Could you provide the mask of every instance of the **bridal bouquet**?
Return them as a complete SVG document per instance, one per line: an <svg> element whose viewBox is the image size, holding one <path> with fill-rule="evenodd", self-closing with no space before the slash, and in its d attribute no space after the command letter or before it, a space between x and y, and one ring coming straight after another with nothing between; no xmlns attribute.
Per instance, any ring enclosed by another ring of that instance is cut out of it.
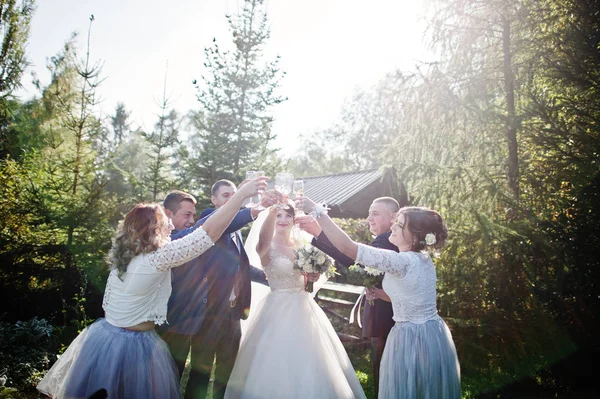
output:
<svg viewBox="0 0 600 399"><path fill-rule="evenodd" d="M367 266L362 266L355 263L348 268L349 274L352 280L357 280L361 282L359 283L367 288L371 288L376 287L380 285L383 279L384 272ZM374 299L369 299L367 294L367 300L372 304Z"/></svg>
<svg viewBox="0 0 600 399"><path fill-rule="evenodd" d="M384 272L373 268L369 267L362 266L358 264L352 264L348 269L350 275L351 273L353 279L360 280L361 284L362 285L368 288L371 288L377 286L381 283L383 278Z"/></svg>
<svg viewBox="0 0 600 399"><path fill-rule="evenodd" d="M294 264L294 268L299 269L307 273L325 273L329 277L333 276L336 272L333 259L310 244L308 244L294 251L296 256L296 261ZM313 282L307 282L305 289L308 292L313 292Z"/></svg>

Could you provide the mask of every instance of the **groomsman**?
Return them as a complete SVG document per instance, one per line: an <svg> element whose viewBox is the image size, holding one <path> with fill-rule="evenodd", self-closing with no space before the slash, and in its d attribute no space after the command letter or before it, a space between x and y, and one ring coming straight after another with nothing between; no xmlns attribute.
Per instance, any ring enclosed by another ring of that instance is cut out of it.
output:
<svg viewBox="0 0 600 399"><path fill-rule="evenodd" d="M379 383L379 372L380 364L387 337L394 324L392 307L388 297L380 285L368 291L367 296L374 301L367 301L364 305L362 337L370 339L372 350L372 360L376 391L378 391ZM370 206L367 220L371 233L376 236L370 246L391 250L398 252L398 248L388 241L391 234L391 228L396 219L396 215L400 208L398 201L390 197L381 197L374 200ZM320 249L336 260L339 264L348 267L354 264L353 260L342 253L334 247L311 216L297 218L299 226L313 236L312 245Z"/></svg>
<svg viewBox="0 0 600 399"><path fill-rule="evenodd" d="M201 256L180 267L172 268L172 294L169 301L167 319L169 324L162 332L162 337L168 344L181 376L188 354L191 349L191 370L184 397L198 399L206 398L212 367L215 362L215 375L213 398L222 398L237 355L241 337L240 319L246 319L249 311L252 281L268 284L263 271L250 265L238 230L255 219L259 212L256 208L241 209L228 228L212 247ZM211 188L211 201L215 207L203 211L198 222L194 224L196 199L189 194L179 191L170 192L164 200L167 215L171 218L176 229L171 233L172 240L183 237L201 225L217 209L224 205L236 191L234 183L228 180L219 180ZM262 197L261 206L267 207L278 202L278 195L267 191Z"/></svg>

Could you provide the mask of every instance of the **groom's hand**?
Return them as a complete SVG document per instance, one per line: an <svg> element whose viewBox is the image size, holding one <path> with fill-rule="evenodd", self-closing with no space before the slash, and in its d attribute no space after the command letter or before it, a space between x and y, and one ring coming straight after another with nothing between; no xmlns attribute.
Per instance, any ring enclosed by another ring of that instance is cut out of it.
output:
<svg viewBox="0 0 600 399"><path fill-rule="evenodd" d="M368 288L366 293L367 299L371 300L378 299L383 300L391 303L391 299L383 289L372 287L373 288Z"/></svg>
<svg viewBox="0 0 600 399"><path fill-rule="evenodd" d="M322 230L318 223L314 219L311 215L304 215L302 216L296 216L295 220L299 227L303 230L307 232L315 237L319 236L321 234Z"/></svg>
<svg viewBox="0 0 600 399"><path fill-rule="evenodd" d="M243 182L239 185L237 190L234 195L239 196L243 198L248 198L258 194L260 192L266 190L267 185L268 177L262 176L251 180L247 180Z"/></svg>

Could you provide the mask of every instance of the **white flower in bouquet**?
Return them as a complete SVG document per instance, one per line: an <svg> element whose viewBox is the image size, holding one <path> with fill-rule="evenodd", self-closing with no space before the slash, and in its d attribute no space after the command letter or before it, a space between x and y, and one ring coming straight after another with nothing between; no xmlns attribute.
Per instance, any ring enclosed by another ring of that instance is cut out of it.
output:
<svg viewBox="0 0 600 399"><path fill-rule="evenodd" d="M366 266L364 269L367 274L374 276L378 276L384 274L384 272L383 271Z"/></svg>
<svg viewBox="0 0 600 399"><path fill-rule="evenodd" d="M295 251L296 257L296 261L293 268L299 269L306 273L326 273L331 276L331 275L335 274L335 269L333 266L333 260L328 256L326 254L310 245L302 247ZM312 282L308 282L306 289L307 291L312 292Z"/></svg>
<svg viewBox="0 0 600 399"><path fill-rule="evenodd" d="M355 263L347 268L351 272L359 274L365 274L366 272L364 268L359 265Z"/></svg>
<svg viewBox="0 0 600 399"><path fill-rule="evenodd" d="M317 259L318 263L324 263L328 260L327 259L326 255L322 252L321 252L317 254Z"/></svg>
<svg viewBox="0 0 600 399"><path fill-rule="evenodd" d="M377 269L370 267L366 267L358 264L354 264L348 268L350 278L355 280L357 285L362 285L368 288L379 286L385 273Z"/></svg>

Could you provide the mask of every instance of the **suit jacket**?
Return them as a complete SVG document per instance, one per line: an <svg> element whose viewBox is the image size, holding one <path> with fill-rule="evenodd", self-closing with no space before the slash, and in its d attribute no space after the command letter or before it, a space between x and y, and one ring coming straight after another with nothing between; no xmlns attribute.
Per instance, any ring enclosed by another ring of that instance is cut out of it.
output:
<svg viewBox="0 0 600 399"><path fill-rule="evenodd" d="M387 337L395 322L393 320L393 311L391 303L377 299L371 305L370 301L365 301L364 306L362 334L362 338L377 337ZM330 256L343 266L348 267L355 263L354 260L344 254L335 247L323 232L318 237L314 237L312 241L312 245L318 248ZM398 248L388 241L392 231L390 231L377 236L371 244L373 247L391 250L398 252Z"/></svg>
<svg viewBox="0 0 600 399"><path fill-rule="evenodd" d="M197 258L179 267L172 269L172 293L169 301L167 319L169 323L167 330L180 335L194 335L199 331L207 315L229 317L231 310L234 318L246 319L250 308L251 291L251 281L268 284L263 270L250 266L240 235L238 230L253 220L250 209L241 209L220 238L216 241L214 246ZM198 221L194 226L180 231L174 231L171 236L172 241L178 239L190 233L201 226L215 210L210 208L202 212ZM234 309L228 309L230 305L229 298L237 278L240 290L235 301ZM232 234L239 244L239 248L233 239Z"/></svg>

